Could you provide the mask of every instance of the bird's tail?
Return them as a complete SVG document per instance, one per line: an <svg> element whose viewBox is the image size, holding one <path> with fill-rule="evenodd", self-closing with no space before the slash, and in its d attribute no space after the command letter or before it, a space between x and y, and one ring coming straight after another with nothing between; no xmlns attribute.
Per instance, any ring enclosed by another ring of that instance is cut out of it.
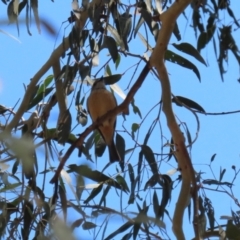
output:
<svg viewBox="0 0 240 240"><path fill-rule="evenodd" d="M113 140L111 144L111 145L108 146L109 150L109 158L111 163L119 161L120 163L121 159L120 156L118 152L115 144Z"/></svg>

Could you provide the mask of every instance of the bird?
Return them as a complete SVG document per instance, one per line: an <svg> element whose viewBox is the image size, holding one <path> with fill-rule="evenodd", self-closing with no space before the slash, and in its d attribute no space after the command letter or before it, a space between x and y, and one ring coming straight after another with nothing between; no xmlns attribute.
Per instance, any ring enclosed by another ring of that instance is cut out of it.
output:
<svg viewBox="0 0 240 240"><path fill-rule="evenodd" d="M114 96L111 92L107 90L103 78L99 79L101 80L96 80L93 85L91 91L91 92L87 100L87 108L93 122L95 122L101 117L108 112L113 109L117 106L117 102ZM116 146L114 142L114 134L116 126L116 116L112 116L112 117L105 120L99 125L97 130L98 130L105 142L108 148L109 152L109 159L111 163L119 161L120 163L121 159L120 156L117 150Z"/></svg>

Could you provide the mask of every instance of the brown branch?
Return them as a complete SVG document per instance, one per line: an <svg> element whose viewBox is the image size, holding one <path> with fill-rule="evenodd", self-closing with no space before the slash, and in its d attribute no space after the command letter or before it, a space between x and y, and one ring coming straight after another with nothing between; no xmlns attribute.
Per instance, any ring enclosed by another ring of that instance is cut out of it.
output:
<svg viewBox="0 0 240 240"><path fill-rule="evenodd" d="M63 53L67 51L69 47L69 40L67 36L63 41L53 52L47 61L31 80L30 84L28 85L27 90L21 103L19 108L16 113L11 122L7 125L5 130L10 132L14 127L16 127L20 119L24 113L26 111L32 96L32 93L35 87L42 76L60 59L63 54ZM86 22L88 18L88 13L87 8L85 12L81 12L81 16L79 20L76 23L76 28L80 31L84 27ZM89 7L97 5L97 6L101 4L102 0L93 0L89 5Z"/></svg>
<svg viewBox="0 0 240 240"><path fill-rule="evenodd" d="M69 48L69 44L68 37L64 39L63 43L58 46L53 52L47 61L35 75L31 80L30 84L28 85L22 101L15 115L11 121L6 127L6 131L10 131L15 127L16 127L20 119L26 110L29 105L30 100L31 100L33 90L34 90L38 82L41 78L53 65L53 64L63 55L61 54Z"/></svg>
<svg viewBox="0 0 240 240"><path fill-rule="evenodd" d="M167 123L172 135L176 150L175 155L178 161L179 168L182 174L182 184L178 200L176 206L173 218L173 231L175 235L178 240L184 240L185 238L184 233L182 228L183 222L183 217L185 209L188 203L190 192L191 184L192 182L193 187L192 191L193 195L194 209L194 220L193 222L195 233L196 238L199 239L198 222L198 200L195 176L194 170L191 161L190 157L187 151L184 138L175 118L172 107L171 94L171 89L169 77L165 66L164 59L166 50L177 19L179 15L183 12L186 7L190 4L191 0L176 0L169 9L160 16L160 20L162 23L161 28L158 35L157 43L150 58L150 63L152 67L155 67L158 73L162 88L162 94L163 110L165 114L167 119Z"/></svg>
<svg viewBox="0 0 240 240"><path fill-rule="evenodd" d="M122 112L124 112L124 110L128 108L128 106L131 102L132 101L135 94L141 86L143 82L150 70L149 65L148 63L147 63L140 74L137 80L132 87L126 97L124 101L118 106L101 117L98 121L91 124L79 137L69 148L63 157L55 173L55 174L51 180L50 183L54 183L58 180L60 173L62 170L66 162L72 153L75 148L80 147L81 147L85 138L95 129L104 121L108 118L110 118L117 115Z"/></svg>

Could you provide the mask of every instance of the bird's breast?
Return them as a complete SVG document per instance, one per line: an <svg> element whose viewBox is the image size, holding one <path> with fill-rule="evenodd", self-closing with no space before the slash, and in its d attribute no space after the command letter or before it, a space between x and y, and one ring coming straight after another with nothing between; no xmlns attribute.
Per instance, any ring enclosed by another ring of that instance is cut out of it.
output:
<svg viewBox="0 0 240 240"><path fill-rule="evenodd" d="M90 114L93 121L95 121L99 118L105 114L109 111L113 109L117 106L116 100L112 93L106 90L101 90L103 89L99 90L96 90L91 93L88 99L87 106L88 104L88 110ZM108 125L111 123L112 125L112 120L115 121L115 116L114 119L109 119L104 122L103 125Z"/></svg>

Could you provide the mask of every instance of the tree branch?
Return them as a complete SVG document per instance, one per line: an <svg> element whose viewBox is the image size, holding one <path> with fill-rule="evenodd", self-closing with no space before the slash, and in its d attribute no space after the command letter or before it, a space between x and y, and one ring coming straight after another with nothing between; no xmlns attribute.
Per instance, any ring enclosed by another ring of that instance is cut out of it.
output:
<svg viewBox="0 0 240 240"><path fill-rule="evenodd" d="M58 180L60 173L64 166L66 162L76 147L81 147L85 138L95 129L103 122L107 119L117 115L120 113L125 111L130 103L132 101L135 94L141 86L143 82L150 70L149 65L148 63L147 63L140 74L137 80L132 87L126 97L124 101L118 106L114 109L108 112L100 118L95 122L90 125L79 137L69 148L63 157L55 173L55 174L51 180L50 183L54 183Z"/></svg>
<svg viewBox="0 0 240 240"><path fill-rule="evenodd" d="M177 19L178 17L191 2L191 0L176 0L169 9L160 16L160 20L162 23L161 28L158 35L157 43L150 58L150 63L152 67L155 67L158 73L162 88L162 94L163 110L166 116L168 126L171 132L172 136L175 146L175 155L178 161L179 168L182 174L182 184L178 200L176 204L173 220L173 231L175 235L178 240L184 240L185 238L184 233L182 228L184 211L189 202L190 194L191 182L193 186L192 192L194 195L194 224L195 235L197 239L199 239L198 226L198 200L195 176L194 170L192 165L191 160L186 148L185 143L184 137L178 125L174 115L172 107L171 94L171 89L169 77L165 66L164 59L166 50Z"/></svg>
<svg viewBox="0 0 240 240"><path fill-rule="evenodd" d="M59 60L64 52L68 50L69 46L69 40L67 36L63 41L53 52L47 61L31 80L30 84L28 85L27 90L21 103L15 115L11 121L6 127L5 130L10 132L14 127L16 127L20 119L26 110L28 106L32 96L32 93L35 87L42 76ZM75 27L80 31L84 27L86 22L88 18L88 11L87 9L83 12L81 12L81 17L76 22L76 23ZM94 0L90 3L89 7L97 5L100 5L102 1L100 0Z"/></svg>
<svg viewBox="0 0 240 240"><path fill-rule="evenodd" d="M53 65L62 55L62 53L68 49L69 48L69 44L68 37L66 37L62 43L55 49L47 61L35 75L31 80L30 84L28 85L23 99L15 115L11 121L6 127L6 131L10 131L15 127L16 127L20 119L26 110L29 105L30 99L31 101L32 93L33 91L38 82L41 78Z"/></svg>

